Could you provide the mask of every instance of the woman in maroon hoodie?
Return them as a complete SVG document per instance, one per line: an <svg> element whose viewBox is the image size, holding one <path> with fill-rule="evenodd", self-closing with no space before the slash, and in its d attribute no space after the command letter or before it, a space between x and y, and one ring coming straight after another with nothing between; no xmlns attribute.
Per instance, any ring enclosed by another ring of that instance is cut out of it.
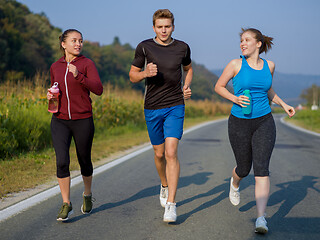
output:
<svg viewBox="0 0 320 240"><path fill-rule="evenodd" d="M53 145L56 153L57 175L63 201L63 204L57 218L58 221L66 221L72 212L72 205L70 201L70 176L69 167L70 161L69 150L72 137L74 138L78 161L80 165L82 177L84 182L83 203L81 210L83 214L87 214L91 212L92 208L92 195L91 191L93 168L91 160L91 151L94 132L94 125L92 115L92 108L90 96L90 91L97 95L101 95L103 91L103 87L101 83L100 78L94 63L89 59L80 54L83 46L83 40L82 35L78 30L70 29L64 32L60 37L60 48L65 55L53 64L50 69L51 79L51 86L57 81L60 92L58 112L53 114L51 122L51 129ZM50 99L54 96L48 91L47 98Z"/></svg>

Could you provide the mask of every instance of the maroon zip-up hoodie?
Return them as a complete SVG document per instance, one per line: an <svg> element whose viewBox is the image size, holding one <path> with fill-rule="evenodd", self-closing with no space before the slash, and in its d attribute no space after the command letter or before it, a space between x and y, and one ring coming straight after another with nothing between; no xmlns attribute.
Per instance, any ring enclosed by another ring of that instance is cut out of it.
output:
<svg viewBox="0 0 320 240"><path fill-rule="evenodd" d="M72 120L88 118L92 116L92 107L91 103L90 92L92 92L97 95L101 95L103 91L103 87L97 70L94 63L89 59L83 56L84 55L79 55L70 63L76 66L79 74L75 77L73 75L68 69L69 63L66 62L65 57L61 57L59 60L52 64L50 69L51 81L52 86L54 82L58 82L58 86L60 91L60 95L59 98L60 102L58 112L54 114L58 119Z"/></svg>

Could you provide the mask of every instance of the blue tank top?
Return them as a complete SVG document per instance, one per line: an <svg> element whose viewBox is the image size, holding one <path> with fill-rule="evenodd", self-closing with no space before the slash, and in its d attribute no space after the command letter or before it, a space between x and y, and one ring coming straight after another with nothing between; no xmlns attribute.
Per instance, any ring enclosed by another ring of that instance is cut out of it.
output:
<svg viewBox="0 0 320 240"><path fill-rule="evenodd" d="M231 114L238 118L251 119L260 117L265 115L271 112L268 97L268 92L271 87L272 83L272 75L269 68L267 61L264 59L262 59L264 63L262 70L256 70L250 67L246 60L244 56L241 56L242 60L242 65L240 70L238 74L233 78L233 82L234 94L237 96L243 95L243 90L250 89L252 109L251 114L245 115L242 112L242 107L239 105L234 103L231 110Z"/></svg>

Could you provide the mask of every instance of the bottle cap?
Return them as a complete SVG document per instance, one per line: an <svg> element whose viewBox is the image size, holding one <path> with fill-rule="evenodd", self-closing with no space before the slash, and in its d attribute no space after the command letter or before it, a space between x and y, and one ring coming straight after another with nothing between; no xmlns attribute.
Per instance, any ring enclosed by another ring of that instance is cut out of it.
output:
<svg viewBox="0 0 320 240"><path fill-rule="evenodd" d="M55 82L51 88L50 87L50 92L53 93L59 93L58 82Z"/></svg>

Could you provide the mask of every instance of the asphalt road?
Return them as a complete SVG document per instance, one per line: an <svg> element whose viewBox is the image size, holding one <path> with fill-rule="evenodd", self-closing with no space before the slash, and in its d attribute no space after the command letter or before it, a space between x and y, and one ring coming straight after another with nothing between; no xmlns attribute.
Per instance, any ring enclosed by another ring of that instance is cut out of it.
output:
<svg viewBox="0 0 320 240"><path fill-rule="evenodd" d="M83 187L81 183L72 188L71 199L74 209L74 213L66 223L56 222L56 217L61 205L61 196L57 195L10 218L0 222L0 239L46 239L153 239L291 239L320 239L320 137L301 132L284 125L279 120L279 116L275 116L277 127L277 139L270 166L271 175L271 190L269 202L267 209L267 219L270 232L265 236L254 234L254 223L256 216L256 210L254 198L254 177L252 173L241 182L241 204L235 208L229 201L228 196L230 175L235 163L227 135L227 121L221 121L184 135L179 146L179 157L181 165L181 172L177 197L177 207L178 219L176 224L166 224L162 220L164 210L159 204L159 181L154 164L152 150L147 151L121 164L94 176L93 193L96 199L93 212L89 215L82 215L80 211Z"/></svg>

